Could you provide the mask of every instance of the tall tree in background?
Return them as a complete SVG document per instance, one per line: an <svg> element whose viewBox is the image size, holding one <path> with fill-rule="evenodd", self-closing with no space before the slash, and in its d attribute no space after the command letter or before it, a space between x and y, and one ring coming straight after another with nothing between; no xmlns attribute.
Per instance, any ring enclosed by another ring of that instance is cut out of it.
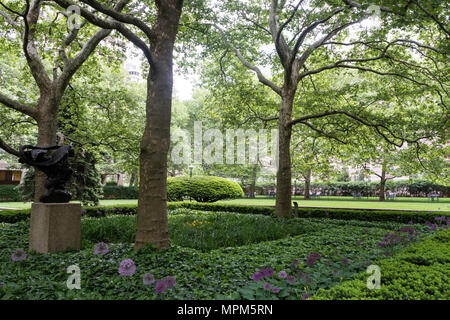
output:
<svg viewBox="0 0 450 320"><path fill-rule="evenodd" d="M436 95L436 105L445 112L448 95L445 80L445 42L449 34L445 26L445 14L440 6L429 8L418 1L405 1L401 2L375 1L376 7L348 0L338 1L313 0L309 1L282 1L274 0L263 3L256 1L244 2L231 0L211 9L216 12L215 21L208 24L217 29L228 51L232 51L244 66L256 74L260 82L274 91L279 97L280 102L278 119L279 137L279 156L277 182L276 215L282 217L291 216L291 159L290 148L293 125L301 124L316 130L315 120L327 117L341 120L346 117L358 124L367 126L391 143L400 146L406 142L415 143L430 136L418 135L403 137L402 132L403 125L390 127L385 124L390 122L381 113L375 114L360 110L353 112L345 108L340 109L324 104L295 117L295 102L306 105L307 97L298 94L304 83L325 72L333 72L338 69L357 70L395 79L414 87L418 95ZM367 30L351 29L377 14L382 21ZM271 68L273 80L267 77L256 63ZM275 56L259 49L269 44L275 48ZM420 28L425 23L429 28ZM225 31L224 25L230 26ZM416 38L425 39L419 42Z"/></svg>

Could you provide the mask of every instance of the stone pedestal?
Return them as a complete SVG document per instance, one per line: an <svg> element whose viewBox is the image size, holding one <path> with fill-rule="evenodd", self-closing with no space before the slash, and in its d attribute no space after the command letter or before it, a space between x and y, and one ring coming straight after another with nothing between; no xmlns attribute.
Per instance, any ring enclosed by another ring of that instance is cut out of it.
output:
<svg viewBox="0 0 450 320"><path fill-rule="evenodd" d="M29 242L29 251L34 250L40 253L53 253L66 251L70 249L79 250L81 241L81 204L77 203L33 203L31 211L30 231Z"/></svg>

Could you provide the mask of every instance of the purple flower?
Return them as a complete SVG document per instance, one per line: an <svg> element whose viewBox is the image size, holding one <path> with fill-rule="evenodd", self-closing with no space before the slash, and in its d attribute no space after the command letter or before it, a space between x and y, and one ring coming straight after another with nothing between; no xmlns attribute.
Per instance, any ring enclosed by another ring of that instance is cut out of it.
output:
<svg viewBox="0 0 450 320"><path fill-rule="evenodd" d="M277 287L275 287L272 289L273 293L279 293L280 289Z"/></svg>
<svg viewBox="0 0 450 320"><path fill-rule="evenodd" d="M0 283L0 287L1 289L3 285L1 281Z"/></svg>
<svg viewBox="0 0 450 320"><path fill-rule="evenodd" d="M145 285L149 285L153 283L155 281L154 276L155 275L151 274L148 273L144 275L143 280L143 284Z"/></svg>
<svg viewBox="0 0 450 320"><path fill-rule="evenodd" d="M96 255L100 254L103 255L109 252L109 249L106 243L102 242L101 242L97 244L96 245L94 249L94 254Z"/></svg>
<svg viewBox="0 0 450 320"><path fill-rule="evenodd" d="M341 261L341 263L345 265L349 264L349 262L347 258L342 258Z"/></svg>
<svg viewBox="0 0 450 320"><path fill-rule="evenodd" d="M83 215L84 215L88 212L86 210L82 210L81 213Z"/></svg>
<svg viewBox="0 0 450 320"><path fill-rule="evenodd" d="M408 224L413 224L413 221L409 221Z"/></svg>
<svg viewBox="0 0 450 320"><path fill-rule="evenodd" d="M264 288L264 290L270 290L271 289L271 285L269 283L265 283Z"/></svg>
<svg viewBox="0 0 450 320"><path fill-rule="evenodd" d="M171 287L175 286L176 282L175 277L171 276L169 276L165 278L164 281L166 282L167 286L167 287Z"/></svg>
<svg viewBox="0 0 450 320"><path fill-rule="evenodd" d="M310 266L314 265L317 261L318 260L321 258L321 255L317 253L313 253L309 255L306 260L306 264L309 266Z"/></svg>
<svg viewBox="0 0 450 320"><path fill-rule="evenodd" d="M259 272L257 272L252 275L252 279L255 281L258 281L262 279L263 277L263 275Z"/></svg>
<svg viewBox="0 0 450 320"><path fill-rule="evenodd" d="M292 262L292 266L294 266L294 267L298 265L299 265L299 261L296 259L295 258Z"/></svg>
<svg viewBox="0 0 450 320"><path fill-rule="evenodd" d="M292 284L296 281L296 280L295 276L290 275L286 277L288 278L286 279L287 283Z"/></svg>
<svg viewBox="0 0 450 320"><path fill-rule="evenodd" d="M15 262L25 260L27 256L23 249L19 249L15 251L14 251L11 256L11 260Z"/></svg>
<svg viewBox="0 0 450 320"><path fill-rule="evenodd" d="M437 226L437 224L433 224L431 230L434 230L432 231L436 230Z"/></svg>
<svg viewBox="0 0 450 320"><path fill-rule="evenodd" d="M377 246L384 248L388 245L384 242L379 242L378 241Z"/></svg>
<svg viewBox="0 0 450 320"><path fill-rule="evenodd" d="M302 300L306 300L311 297L311 295L307 293L303 293L302 296Z"/></svg>
<svg viewBox="0 0 450 320"><path fill-rule="evenodd" d="M273 276L275 271L274 270L273 268L268 268L264 269L260 269L259 272L263 277L267 276L271 277Z"/></svg>
<svg viewBox="0 0 450 320"><path fill-rule="evenodd" d="M158 280L156 283L155 287L155 291L158 293L164 293L167 289L167 285L166 281L162 280Z"/></svg>
<svg viewBox="0 0 450 320"><path fill-rule="evenodd" d="M136 267L134 263L131 259L125 259L127 260L123 260L120 264L119 270L119 274L123 276L129 276L134 274L136 270Z"/></svg>
<svg viewBox="0 0 450 320"><path fill-rule="evenodd" d="M283 270L284 271L280 271L278 274L278 277L283 279L287 278L287 273Z"/></svg>

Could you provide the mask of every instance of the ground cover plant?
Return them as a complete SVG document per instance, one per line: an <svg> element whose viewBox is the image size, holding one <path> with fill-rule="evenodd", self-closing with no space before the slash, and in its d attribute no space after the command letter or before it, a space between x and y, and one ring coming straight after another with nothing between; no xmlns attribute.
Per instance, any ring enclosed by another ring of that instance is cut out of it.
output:
<svg viewBox="0 0 450 320"><path fill-rule="evenodd" d="M111 216L104 218L82 218L82 251L46 255L24 252L28 246L28 220L12 224L0 224L1 233L0 242L0 299L251 299L308 299L320 288L328 289L348 280L374 262L395 255L409 244L427 239L438 230L447 227L447 218L432 221L427 224L404 224L390 221L378 222L316 218L275 219L269 216L244 214L199 212L183 208L170 210L169 221L172 243L169 249L157 253L149 246L135 253L132 249L135 216ZM65 284L68 278L67 267L78 264L81 272L81 290L69 290ZM263 228L264 232L254 232L259 228Z"/></svg>
<svg viewBox="0 0 450 320"><path fill-rule="evenodd" d="M419 300L432 299L443 299L448 300L450 296L450 230L444 230L430 238L404 249L393 258L382 260L377 263L383 272L382 285L379 290L368 290L366 284L367 275L362 273L355 276L353 280L347 281L328 290L320 290L313 298L318 300L335 299L343 300L346 299L380 299L384 300L391 299L415 299Z"/></svg>

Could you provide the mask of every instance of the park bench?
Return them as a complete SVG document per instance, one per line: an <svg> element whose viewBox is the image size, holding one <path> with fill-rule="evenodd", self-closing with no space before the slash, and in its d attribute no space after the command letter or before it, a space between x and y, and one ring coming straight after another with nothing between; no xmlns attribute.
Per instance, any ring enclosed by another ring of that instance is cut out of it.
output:
<svg viewBox="0 0 450 320"><path fill-rule="evenodd" d="M321 194L321 192L316 192L318 193L313 193L311 194L311 198L320 198Z"/></svg>
<svg viewBox="0 0 450 320"><path fill-rule="evenodd" d="M432 194L427 197L432 201L434 201L435 198L438 202L439 198L439 194Z"/></svg>
<svg viewBox="0 0 450 320"><path fill-rule="evenodd" d="M396 194L391 192L390 192L386 194L386 198L388 199L392 199L392 200L396 198Z"/></svg>

